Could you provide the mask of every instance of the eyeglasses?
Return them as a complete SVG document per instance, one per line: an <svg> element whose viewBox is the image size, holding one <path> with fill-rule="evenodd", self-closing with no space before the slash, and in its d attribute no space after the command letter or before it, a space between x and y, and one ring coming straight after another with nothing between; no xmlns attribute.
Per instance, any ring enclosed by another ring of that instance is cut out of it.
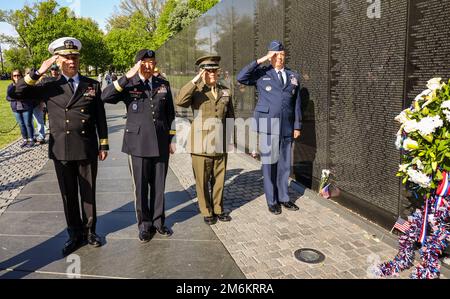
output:
<svg viewBox="0 0 450 299"><path fill-rule="evenodd" d="M13 74L13 77L22 77L22 75L18 74Z"/></svg>

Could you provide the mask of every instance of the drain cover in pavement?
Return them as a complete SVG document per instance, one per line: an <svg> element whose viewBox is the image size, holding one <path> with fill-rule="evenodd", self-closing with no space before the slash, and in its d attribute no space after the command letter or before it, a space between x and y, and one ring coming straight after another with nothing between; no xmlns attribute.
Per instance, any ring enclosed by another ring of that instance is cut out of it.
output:
<svg viewBox="0 0 450 299"><path fill-rule="evenodd" d="M305 248L306 249L301 249L297 250L294 254L297 260L307 263L311 264L315 264L320 263L325 260L325 255L317 250Z"/></svg>

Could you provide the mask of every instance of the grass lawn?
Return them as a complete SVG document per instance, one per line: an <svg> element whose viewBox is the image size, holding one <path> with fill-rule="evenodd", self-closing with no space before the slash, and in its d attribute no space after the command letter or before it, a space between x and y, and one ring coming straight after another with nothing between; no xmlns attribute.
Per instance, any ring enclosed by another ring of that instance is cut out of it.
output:
<svg viewBox="0 0 450 299"><path fill-rule="evenodd" d="M12 82L9 80L0 80L0 149L19 138L21 136L19 127L16 127L13 131L9 132L15 125L16 121L12 111L10 107L10 103L6 100L6 96L7 86Z"/></svg>

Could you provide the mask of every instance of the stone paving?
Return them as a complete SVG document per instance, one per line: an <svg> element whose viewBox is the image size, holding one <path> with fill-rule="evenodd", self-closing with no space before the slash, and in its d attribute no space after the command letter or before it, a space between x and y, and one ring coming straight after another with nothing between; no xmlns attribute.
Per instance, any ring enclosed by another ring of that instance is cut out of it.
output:
<svg viewBox="0 0 450 299"><path fill-rule="evenodd" d="M397 251L396 244L384 242L388 238L395 239L384 230L353 214L344 208L320 197L310 190L301 191L295 188L290 188L291 199L300 207L300 212L283 211L282 215L276 216L268 212L263 192L263 185L259 162L245 155L239 154L230 154L229 159L225 192L225 209L230 210L233 221L226 223L219 222L211 227L235 262L247 278L320 278L324 279L339 278L370 278L370 266L394 257ZM39 179L41 169L47 162L47 145L23 149L19 147L20 140L0 151L0 216L28 183ZM170 166L184 189L188 192L192 201L196 202L195 182L193 176L190 156L186 154L177 154L171 157ZM310 265L295 260L293 252L300 248L311 248L319 250L327 256L321 264ZM115 123L111 121L114 130L123 126L122 121ZM404 271L399 278L408 278L410 271ZM443 270L443 278L448 277L448 270Z"/></svg>
<svg viewBox="0 0 450 299"><path fill-rule="evenodd" d="M350 213L341 207L326 207L322 202L326 200L316 195L310 190L302 194L290 187L290 198L300 207L300 211L295 212L284 210L278 217L269 213L263 191L263 184L259 162L243 154L230 154L227 170L224 205L226 210L231 211L232 221L227 223L219 222L211 227L230 253L247 278L261 279L280 278L305 278L338 279L372 278L370 266L394 257L398 250L383 241L383 229L374 228L379 231L377 236L343 217L343 213ZM195 202L196 195L190 155L186 154L178 154L171 157L170 166ZM323 263L311 265L297 261L293 254L299 248L311 248L319 250L327 256ZM400 278L408 278L409 270L401 274Z"/></svg>
<svg viewBox="0 0 450 299"><path fill-rule="evenodd" d="M0 150L0 215L2 215L10 203L18 196L20 192L27 184L33 180L48 160L48 145L35 146L31 148L21 148L20 145L23 141L21 139Z"/></svg>

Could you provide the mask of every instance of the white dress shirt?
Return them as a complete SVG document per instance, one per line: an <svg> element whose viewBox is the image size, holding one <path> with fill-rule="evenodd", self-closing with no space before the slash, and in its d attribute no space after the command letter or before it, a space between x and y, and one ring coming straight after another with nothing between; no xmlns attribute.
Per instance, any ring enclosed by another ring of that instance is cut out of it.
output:
<svg viewBox="0 0 450 299"><path fill-rule="evenodd" d="M287 75L284 68L280 70L279 70L275 68L273 69L276 71L278 78L279 76L278 74L281 70L281 75L282 75L284 82L285 86L287 83Z"/></svg>
<svg viewBox="0 0 450 299"><path fill-rule="evenodd" d="M74 89L74 93L75 93L78 87L80 80L78 72L74 77L71 78L75 81L73 83ZM62 74L65 78L67 81L67 83L70 78L71 77L69 77L64 74Z"/></svg>

